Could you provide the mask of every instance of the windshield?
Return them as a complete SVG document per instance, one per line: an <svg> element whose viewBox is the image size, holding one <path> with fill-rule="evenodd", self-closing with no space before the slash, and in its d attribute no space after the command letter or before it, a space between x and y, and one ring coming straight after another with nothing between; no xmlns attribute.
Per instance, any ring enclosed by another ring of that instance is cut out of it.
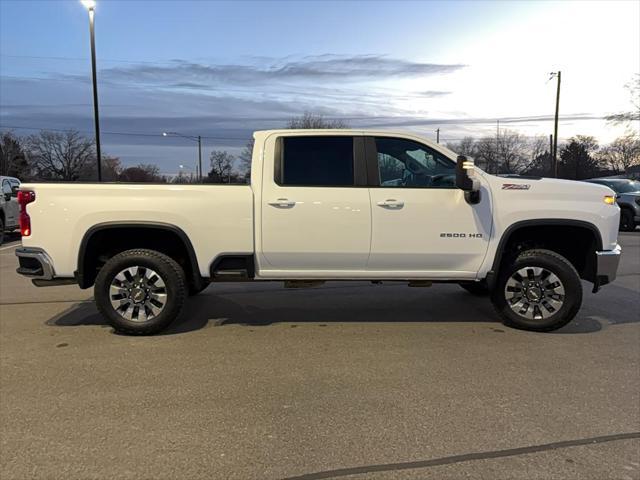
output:
<svg viewBox="0 0 640 480"><path fill-rule="evenodd" d="M617 193L625 193L640 192L640 181L631 181L627 182L611 182L606 184L611 188Z"/></svg>

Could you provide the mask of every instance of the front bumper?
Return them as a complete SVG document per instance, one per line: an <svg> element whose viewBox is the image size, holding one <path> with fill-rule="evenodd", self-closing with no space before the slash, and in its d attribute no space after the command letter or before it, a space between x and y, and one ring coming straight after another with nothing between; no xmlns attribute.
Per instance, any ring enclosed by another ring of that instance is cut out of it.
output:
<svg viewBox="0 0 640 480"><path fill-rule="evenodd" d="M53 280L55 273L52 260L44 250L37 248L22 248L17 248L15 253L19 261L19 267L16 271L20 274L28 277L32 279L47 280Z"/></svg>
<svg viewBox="0 0 640 480"><path fill-rule="evenodd" d="M601 286L612 282L616 277L622 249L620 245L618 245L612 250L600 251L596 251L596 257L597 261L596 266L597 269L596 274L596 281L594 285L594 292Z"/></svg>

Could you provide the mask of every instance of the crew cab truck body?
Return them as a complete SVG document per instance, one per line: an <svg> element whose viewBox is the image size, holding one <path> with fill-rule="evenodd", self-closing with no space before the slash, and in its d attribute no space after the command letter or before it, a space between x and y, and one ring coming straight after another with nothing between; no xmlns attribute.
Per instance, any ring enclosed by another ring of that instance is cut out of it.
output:
<svg viewBox="0 0 640 480"><path fill-rule="evenodd" d="M582 300L581 278L594 284L594 292L615 278L621 250L617 243L619 210L609 189L599 185L540 178L504 178L487 174L446 148L409 133L345 130L283 130L255 132L250 185L118 184L23 184L20 191L22 246L16 252L20 265L18 272L31 277L38 286L78 283L81 288L94 287L98 308L117 330L134 334L152 334L164 328L177 317L187 295L200 292L209 282L282 280L293 286L313 285L326 280L404 281L412 285L428 285L434 282L457 282L473 293L488 293L503 321L518 327L543 331L561 327L576 315Z"/></svg>

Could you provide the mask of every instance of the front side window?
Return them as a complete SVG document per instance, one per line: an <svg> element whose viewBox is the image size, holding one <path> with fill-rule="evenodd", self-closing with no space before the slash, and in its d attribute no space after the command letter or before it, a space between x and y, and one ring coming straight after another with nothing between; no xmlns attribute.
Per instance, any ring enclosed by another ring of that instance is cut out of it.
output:
<svg viewBox="0 0 640 480"><path fill-rule="evenodd" d="M285 186L354 186L354 169L353 138L349 136L297 136L295 137L283 137L282 142L282 160L279 184Z"/></svg>
<svg viewBox="0 0 640 480"><path fill-rule="evenodd" d="M417 142L405 139L386 137L376 137L375 142L377 150L377 157L380 186L385 187L431 188L455 188L455 164L445 156Z"/></svg>
<svg viewBox="0 0 640 480"><path fill-rule="evenodd" d="M12 192L11 186L9 182L10 181L4 180L2 184L2 193L6 195L10 195Z"/></svg>

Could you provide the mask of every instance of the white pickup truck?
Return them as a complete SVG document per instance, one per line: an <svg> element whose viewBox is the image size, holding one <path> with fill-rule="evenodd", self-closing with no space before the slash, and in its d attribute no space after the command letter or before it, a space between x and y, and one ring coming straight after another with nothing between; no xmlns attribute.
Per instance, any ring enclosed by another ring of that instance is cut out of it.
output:
<svg viewBox="0 0 640 480"><path fill-rule="evenodd" d="M19 194L22 247L17 250L19 273L33 278L36 286L76 283L83 289L93 286L97 307L116 330L131 334L152 334L161 331L178 316L188 295L200 292L209 282L285 280L285 286L313 286L329 280L360 280L404 282L411 286L428 286L435 282L457 283L474 294L489 294L499 316L510 326L546 332L563 326L575 316L582 302L582 279L592 283L594 292L615 278L621 251L616 239L620 213L611 189L599 185L552 179L492 176L475 167L471 160L413 134L382 131L331 130L281 130L255 132L250 185L116 184L22 184Z"/></svg>

